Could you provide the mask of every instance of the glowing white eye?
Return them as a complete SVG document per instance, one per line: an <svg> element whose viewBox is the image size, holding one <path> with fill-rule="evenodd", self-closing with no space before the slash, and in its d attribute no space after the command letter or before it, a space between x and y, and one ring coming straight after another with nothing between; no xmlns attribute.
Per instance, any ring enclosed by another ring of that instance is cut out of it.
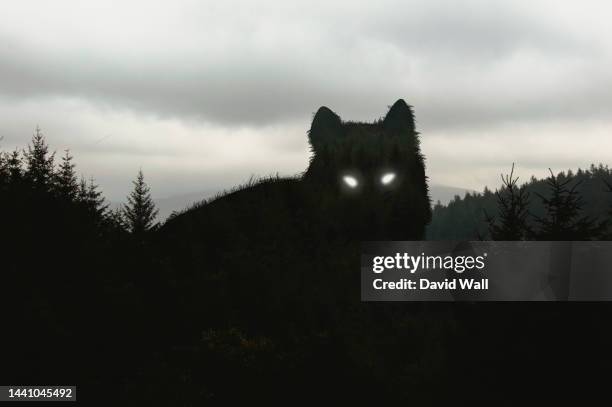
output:
<svg viewBox="0 0 612 407"><path fill-rule="evenodd" d="M357 187L358 183L357 179L351 176L347 176L349 175L343 177L343 182L344 180L345 184L351 188L353 188Z"/></svg>
<svg viewBox="0 0 612 407"><path fill-rule="evenodd" d="M396 174L391 172L383 175L380 180L383 185L388 185L393 182L396 177Z"/></svg>

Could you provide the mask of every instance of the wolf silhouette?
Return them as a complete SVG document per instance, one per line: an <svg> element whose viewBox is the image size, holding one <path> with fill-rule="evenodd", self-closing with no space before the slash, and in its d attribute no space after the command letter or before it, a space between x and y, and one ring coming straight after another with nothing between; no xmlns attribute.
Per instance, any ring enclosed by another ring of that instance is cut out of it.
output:
<svg viewBox="0 0 612 407"><path fill-rule="evenodd" d="M422 355L413 349L433 349L433 355L441 354L428 333L431 319L439 330L438 318L419 318L409 314L415 309L404 304L362 303L360 299L361 240L422 240L431 212L424 161L420 151L412 108L399 99L382 119L367 123L342 121L331 109L322 106L315 114L308 134L312 155L307 169L297 177L285 178L274 177L254 182L191 208L167 221L155 236L164 279L170 280L170 290L160 291L160 296L175 296L180 304L180 315L175 317L189 335L176 339L202 349L189 357L196 360L211 350L201 342L202 332L211 327L235 327L251 336L268 338L274 349L264 374L274 374L274 394L284 387L287 395L309 397L300 387L305 380L326 392L346 396L358 388L373 388L370 373L374 365L378 371L402 354L401 366L417 365L425 357L431 370L439 369L434 356ZM190 372L214 362L215 358L190 365ZM390 367L389 377L403 376L405 370L397 371ZM371 399L379 403L381 394L376 390ZM286 379L285 385L275 385L281 377ZM246 349L240 341L239 350L238 355ZM221 370L234 365L222 363Z"/></svg>
<svg viewBox="0 0 612 407"><path fill-rule="evenodd" d="M345 122L329 108L321 107L315 114L308 135L313 155L305 173L292 178L269 178L246 186L194 207L168 220L159 233L169 270L178 271L177 278L186 281L180 295L194 289L193 295L206 302L201 308L216 308L213 318L238 318L243 326L256 323L259 328L264 318L276 327L286 317L292 320L300 315L312 317L313 311L303 309L304 304L321 304L324 316L329 310L329 304L336 303L345 295L347 304L359 297L359 278L354 277L360 267L360 242L375 240L418 240L423 238L431 213L424 159L420 152L413 111L403 100L397 100L384 117L371 123ZM222 313L219 305L232 307L233 317Z"/></svg>
<svg viewBox="0 0 612 407"><path fill-rule="evenodd" d="M354 304L359 295L360 248L361 241L384 240L421 240L432 215L424 165L412 108L400 99L391 106L385 117L370 123L346 122L327 107L321 107L314 116L308 136L312 152L310 163L305 172L293 178L274 177L255 182L196 206L168 220L157 235L167 269L176 276L182 297L192 295L193 308L216 310L207 317L221 320L239 320L241 325L260 324L264 314L273 328L282 325L279 321L298 318L310 319L315 315L327 315L331 304ZM321 312L304 309L305 304L320 304ZM221 310L230 304L232 310L229 315Z"/></svg>
<svg viewBox="0 0 612 407"><path fill-rule="evenodd" d="M394 103L385 117L372 123L344 122L329 108L321 106L315 114L308 134L312 155L309 166L302 175L291 178L270 178L259 181L199 205L169 220L165 229L173 229L179 224L201 237L212 232L216 239L227 239L255 245L264 241L285 241L289 229L300 234L300 241L313 239L321 244L321 238L353 240L418 240L423 238L426 225L431 221L431 210L425 168L412 108L401 99Z"/></svg>

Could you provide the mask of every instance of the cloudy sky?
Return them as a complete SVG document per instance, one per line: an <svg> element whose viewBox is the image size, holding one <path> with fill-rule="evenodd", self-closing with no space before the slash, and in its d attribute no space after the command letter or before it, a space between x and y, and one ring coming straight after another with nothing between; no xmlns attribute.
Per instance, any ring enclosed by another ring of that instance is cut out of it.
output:
<svg viewBox="0 0 612 407"><path fill-rule="evenodd" d="M254 174L294 174L306 168L308 157L306 134L313 111L326 104L346 120L373 120L386 113L387 107L400 97L414 105L431 183L478 189L498 184L499 174L515 162L520 176L545 175L547 167L560 170L601 162L612 164L612 6L607 1L585 0L577 2L547 0L373 1L363 5L353 1L160 1L4 0L0 2L0 137L3 150L25 145L38 123L54 150L72 149L80 172L96 178L110 200L120 200L131 188L130 181L141 166L156 197L230 187Z"/></svg>

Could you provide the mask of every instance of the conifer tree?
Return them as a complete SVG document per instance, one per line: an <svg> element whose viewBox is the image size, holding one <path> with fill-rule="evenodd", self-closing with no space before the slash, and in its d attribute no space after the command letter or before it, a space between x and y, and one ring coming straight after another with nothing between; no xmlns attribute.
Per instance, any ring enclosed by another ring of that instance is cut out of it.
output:
<svg viewBox="0 0 612 407"><path fill-rule="evenodd" d="M115 208L114 210L110 211L107 216L108 223L112 230L122 232L127 231L128 227L127 226L125 217L122 208Z"/></svg>
<svg viewBox="0 0 612 407"><path fill-rule="evenodd" d="M19 150L14 149L11 154L7 154L6 159L6 165L8 173L9 182L16 183L22 180L24 174L23 167L23 161Z"/></svg>
<svg viewBox="0 0 612 407"><path fill-rule="evenodd" d="M135 235L141 235L155 227L155 219L158 213L154 203L150 195L150 189L144 181L144 176L142 170L139 170L137 178L133 183L135 187L128 197L128 204L124 206L124 215L129 230Z"/></svg>
<svg viewBox="0 0 612 407"><path fill-rule="evenodd" d="M514 163L513 165L510 174L501 175L503 185L501 189L495 192L499 214L499 221L485 212L486 220L489 226L489 232L493 240L504 240L513 241L526 240L530 234L530 227L528 226L527 219L529 215L529 194L526 189L526 185L518 186L518 177L514 178Z"/></svg>
<svg viewBox="0 0 612 407"><path fill-rule="evenodd" d="M75 200L79 192L79 186L74 169L76 165L72 162L73 158L68 149L66 149L63 158L56 175L56 182L57 192L62 196L70 200Z"/></svg>
<svg viewBox="0 0 612 407"><path fill-rule="evenodd" d="M93 177L90 177L89 184L82 176L78 187L77 200L82 203L92 216L98 221L102 221L109 206L105 203L105 200L94 181Z"/></svg>
<svg viewBox="0 0 612 407"><path fill-rule="evenodd" d="M87 190L87 195L88 203L92 211L98 218L102 218L106 212L108 208L108 204L105 203L105 199L102 194L102 192L98 190L99 186L95 183L93 177L90 177Z"/></svg>
<svg viewBox="0 0 612 407"><path fill-rule="evenodd" d="M25 155L25 159L26 169L25 174L27 179L37 188L45 190L49 189L52 183L54 176L54 159L55 153L50 153L41 129L37 126L30 145L28 145Z"/></svg>
<svg viewBox="0 0 612 407"><path fill-rule="evenodd" d="M6 154L2 151L0 151L0 187L4 187L3 186L8 183L9 174Z"/></svg>
<svg viewBox="0 0 612 407"><path fill-rule="evenodd" d="M598 238L603 232L605 227L605 223L599 223L587 216L582 215L583 205L582 197L578 195L577 188L581 181L575 183L570 187L569 185L573 178L566 178L561 180L559 176L555 176L553 172L549 169L551 175L547 180L547 184L550 190L550 196L546 197L540 194L537 194L542 201L545 211L545 216L535 218L540 227L536 234L537 240L555 240L559 241L582 240L589 240Z"/></svg>
<svg viewBox="0 0 612 407"><path fill-rule="evenodd" d="M87 183L85 177L81 175L78 187L77 193L77 197L78 201L84 204L87 202Z"/></svg>

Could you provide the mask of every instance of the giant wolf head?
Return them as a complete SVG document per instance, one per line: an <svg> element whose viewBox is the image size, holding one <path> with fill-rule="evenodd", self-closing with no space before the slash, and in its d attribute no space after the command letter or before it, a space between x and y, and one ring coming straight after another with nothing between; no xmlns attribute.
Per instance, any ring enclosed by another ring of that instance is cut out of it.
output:
<svg viewBox="0 0 612 407"><path fill-rule="evenodd" d="M326 211L341 233L349 233L351 238L362 240L417 240L423 238L426 224L431 220L431 210L423 157L420 152L418 132L416 132L412 108L401 99L394 103L385 117L372 123L344 122L330 108L322 107L315 114L309 133L309 140L313 154L309 167L304 175L304 181L317 197L317 202Z"/></svg>

